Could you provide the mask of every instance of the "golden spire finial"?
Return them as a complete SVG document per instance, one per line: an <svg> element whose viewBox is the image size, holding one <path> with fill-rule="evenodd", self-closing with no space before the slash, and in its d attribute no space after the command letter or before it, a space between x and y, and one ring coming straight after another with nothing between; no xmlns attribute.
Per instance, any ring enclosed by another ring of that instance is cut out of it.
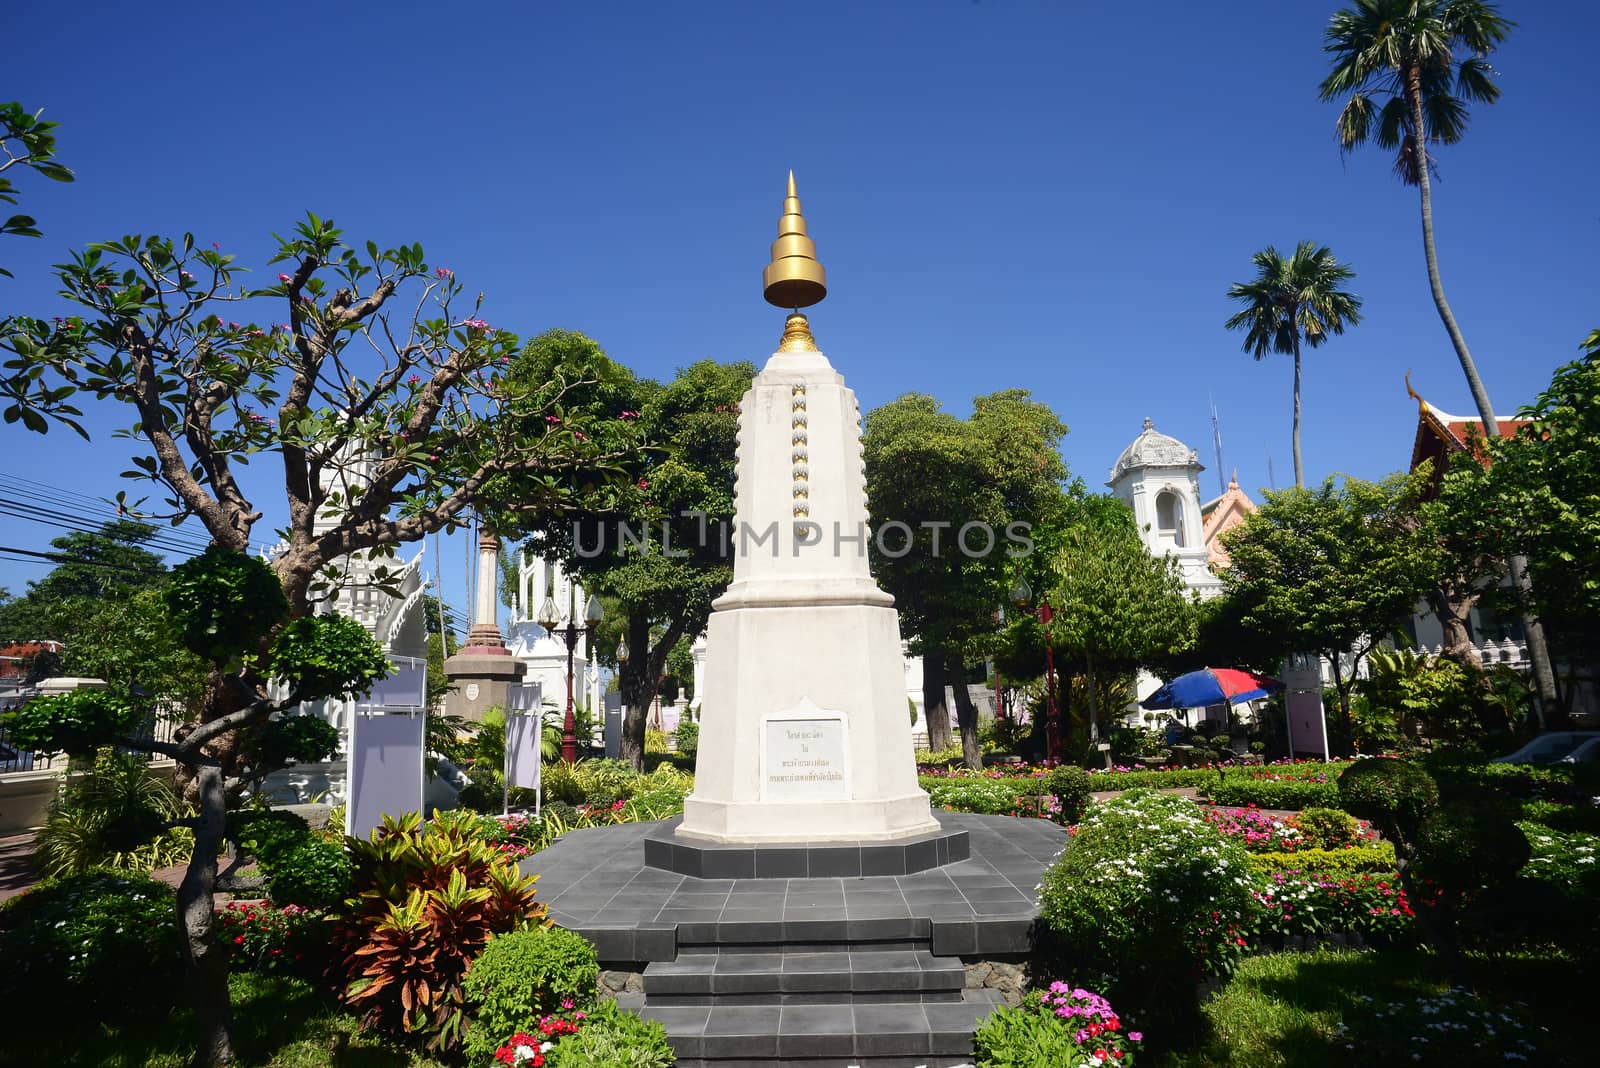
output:
<svg viewBox="0 0 1600 1068"><path fill-rule="evenodd" d="M819 303L827 295L825 270L816 257L815 244L808 235L793 174L791 169L777 240L771 245L771 261L764 271L764 297L769 303L782 308L798 309Z"/></svg>

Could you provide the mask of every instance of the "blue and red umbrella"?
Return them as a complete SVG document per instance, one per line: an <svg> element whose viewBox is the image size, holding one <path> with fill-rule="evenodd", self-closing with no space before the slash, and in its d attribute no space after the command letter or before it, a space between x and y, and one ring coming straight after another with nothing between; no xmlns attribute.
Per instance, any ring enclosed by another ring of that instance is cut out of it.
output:
<svg viewBox="0 0 1600 1068"><path fill-rule="evenodd" d="M1192 708L1254 700L1284 688L1279 680L1242 670L1205 668L1182 675L1169 681L1140 703L1145 709Z"/></svg>

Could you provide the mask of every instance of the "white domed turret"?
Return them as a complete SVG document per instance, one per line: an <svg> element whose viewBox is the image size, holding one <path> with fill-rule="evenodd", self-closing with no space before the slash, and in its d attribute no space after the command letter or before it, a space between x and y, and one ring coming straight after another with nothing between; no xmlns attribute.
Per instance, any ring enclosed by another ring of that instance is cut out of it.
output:
<svg viewBox="0 0 1600 1068"><path fill-rule="evenodd" d="M1145 418L1141 433L1123 450L1112 469L1107 486L1133 510L1142 535L1152 555L1169 554L1179 559L1187 586L1206 597L1220 592L1220 582L1209 566L1209 555L1205 542L1197 476L1204 468L1193 449L1175 438L1157 431L1151 419Z"/></svg>

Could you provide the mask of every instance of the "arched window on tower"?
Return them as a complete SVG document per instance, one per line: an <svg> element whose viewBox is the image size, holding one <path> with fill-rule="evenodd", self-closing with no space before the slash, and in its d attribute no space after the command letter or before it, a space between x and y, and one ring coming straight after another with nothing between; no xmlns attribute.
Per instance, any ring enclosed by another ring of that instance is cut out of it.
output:
<svg viewBox="0 0 1600 1068"><path fill-rule="evenodd" d="M1176 494L1169 491L1163 491L1156 499L1157 525L1159 533L1165 538L1170 538L1177 547L1184 547L1186 543L1184 529L1184 517L1182 501Z"/></svg>

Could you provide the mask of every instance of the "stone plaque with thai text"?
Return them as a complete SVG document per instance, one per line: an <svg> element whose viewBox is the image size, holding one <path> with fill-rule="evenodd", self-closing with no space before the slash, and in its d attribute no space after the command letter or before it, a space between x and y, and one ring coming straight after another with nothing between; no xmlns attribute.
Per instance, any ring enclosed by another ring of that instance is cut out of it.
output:
<svg viewBox="0 0 1600 1068"><path fill-rule="evenodd" d="M823 800L846 799L850 796L846 760L846 725L840 717L824 718L769 718L765 721L764 756L762 795L765 800Z"/></svg>

